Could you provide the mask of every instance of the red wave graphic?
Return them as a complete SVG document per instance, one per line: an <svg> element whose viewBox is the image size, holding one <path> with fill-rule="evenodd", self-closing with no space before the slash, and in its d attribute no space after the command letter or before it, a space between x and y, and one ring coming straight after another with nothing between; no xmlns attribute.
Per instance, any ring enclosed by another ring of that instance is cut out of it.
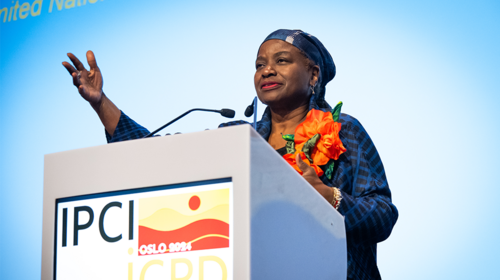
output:
<svg viewBox="0 0 500 280"><path fill-rule="evenodd" d="M204 219L202 220L196 221L181 228L170 231L162 231L156 230L143 226L139 226L139 248L143 245L156 244L157 248L162 242L168 246L170 243L183 242L191 242L201 237L204 238L197 240L191 244L191 251L198 250L221 248L229 247L229 240L222 236L229 237L229 224L219 220L213 219ZM210 236L211 235L220 235L218 236ZM208 234L209 236L203 237Z"/></svg>
<svg viewBox="0 0 500 280"><path fill-rule="evenodd" d="M229 239L214 236L212 237L207 237L199 240L193 243L192 242L192 247L191 251L196 250L214 249L219 248L225 248L229 247Z"/></svg>

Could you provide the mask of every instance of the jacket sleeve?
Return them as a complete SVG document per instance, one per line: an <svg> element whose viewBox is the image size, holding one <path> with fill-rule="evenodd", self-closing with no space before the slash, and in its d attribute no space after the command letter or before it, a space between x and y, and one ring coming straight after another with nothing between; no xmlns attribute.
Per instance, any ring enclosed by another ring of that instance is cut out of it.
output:
<svg viewBox="0 0 500 280"><path fill-rule="evenodd" d="M122 112L118 123L112 136L106 131L105 131L107 142L110 143L119 142L129 140L142 138L150 132L145 128L137 123L126 115L126 114Z"/></svg>
<svg viewBox="0 0 500 280"><path fill-rule="evenodd" d="M391 202L391 194L382 162L372 141L362 125L354 118L343 113L340 120L342 124L340 138L347 150L338 160L336 170L331 185L340 189L342 197L338 210L345 218L346 234L349 242L367 245L375 244L388 238L398 218L398 210Z"/></svg>

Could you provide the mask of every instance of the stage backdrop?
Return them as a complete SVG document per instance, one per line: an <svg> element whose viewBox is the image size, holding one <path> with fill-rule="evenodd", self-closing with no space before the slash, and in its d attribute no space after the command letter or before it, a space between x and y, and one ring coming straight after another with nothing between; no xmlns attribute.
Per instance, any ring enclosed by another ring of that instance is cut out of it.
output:
<svg viewBox="0 0 500 280"><path fill-rule="evenodd" d="M500 275L497 268L500 230L498 219L498 188L500 120L499 105L500 26L498 1L366 1L205 1L47 0L0 0L0 125L0 279L36 279L40 277L43 179L43 154L105 144L104 130L92 109L79 95L61 62L67 60L66 53L71 52L84 60L86 50L93 50L104 77L104 91L123 111L151 130L193 107L220 108L224 107L236 109L236 119L244 119L243 112L256 93L253 84L254 62L259 45L269 33L279 28L301 29L318 37L330 51L337 65L337 77L327 86L327 100L332 104L344 101L343 111L358 118L372 137L382 157L400 217L390 238L378 246L378 263L384 279L498 279ZM219 123L227 121L217 114L194 113L167 129L164 133L189 132L216 128ZM265 107L260 103L259 117Z"/></svg>

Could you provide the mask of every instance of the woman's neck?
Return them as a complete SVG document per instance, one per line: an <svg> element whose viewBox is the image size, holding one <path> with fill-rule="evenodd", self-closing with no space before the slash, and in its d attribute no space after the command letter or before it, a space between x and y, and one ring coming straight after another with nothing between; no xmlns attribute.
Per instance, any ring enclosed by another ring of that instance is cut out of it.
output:
<svg viewBox="0 0 500 280"><path fill-rule="evenodd" d="M271 131L268 142L275 149L281 148L286 145L286 141L282 137L282 135L289 134L294 134L297 126L304 121L307 115L308 111L308 104L304 104L300 106L290 111L290 110L285 111L273 110L273 108L270 108L271 112L271 118L272 122Z"/></svg>

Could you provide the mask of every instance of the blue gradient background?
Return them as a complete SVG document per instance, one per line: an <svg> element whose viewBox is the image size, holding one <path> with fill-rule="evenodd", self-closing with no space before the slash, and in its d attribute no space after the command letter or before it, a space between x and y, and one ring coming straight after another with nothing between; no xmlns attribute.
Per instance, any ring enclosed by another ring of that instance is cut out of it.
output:
<svg viewBox="0 0 500 280"><path fill-rule="evenodd" d="M105 144L104 131L97 116L72 85L71 78L61 64L67 51L83 59L88 48L93 50L104 76L104 91L119 107L144 126L153 129L192 107L237 109L236 119L244 119L243 112L254 96L253 77L255 56L262 39L277 28L299 28L318 37L330 51L337 65L338 75L327 87L327 99L332 105L341 100L345 103L343 111L359 119L371 135L384 161L395 203L400 211L400 217L390 238L379 245L378 262L383 279L500 279L498 268L500 225L498 218L499 127L498 122L500 46L500 1L490 1L254 1L247 3L216 1L120 1L106 0L76 8L48 13L49 0L44 0L42 15L0 24L0 126L0 279L36 279L40 278L44 154ZM214 128L225 119L214 114L194 113L164 132L188 132ZM0 8L12 6L11 1L0 0Z"/></svg>

